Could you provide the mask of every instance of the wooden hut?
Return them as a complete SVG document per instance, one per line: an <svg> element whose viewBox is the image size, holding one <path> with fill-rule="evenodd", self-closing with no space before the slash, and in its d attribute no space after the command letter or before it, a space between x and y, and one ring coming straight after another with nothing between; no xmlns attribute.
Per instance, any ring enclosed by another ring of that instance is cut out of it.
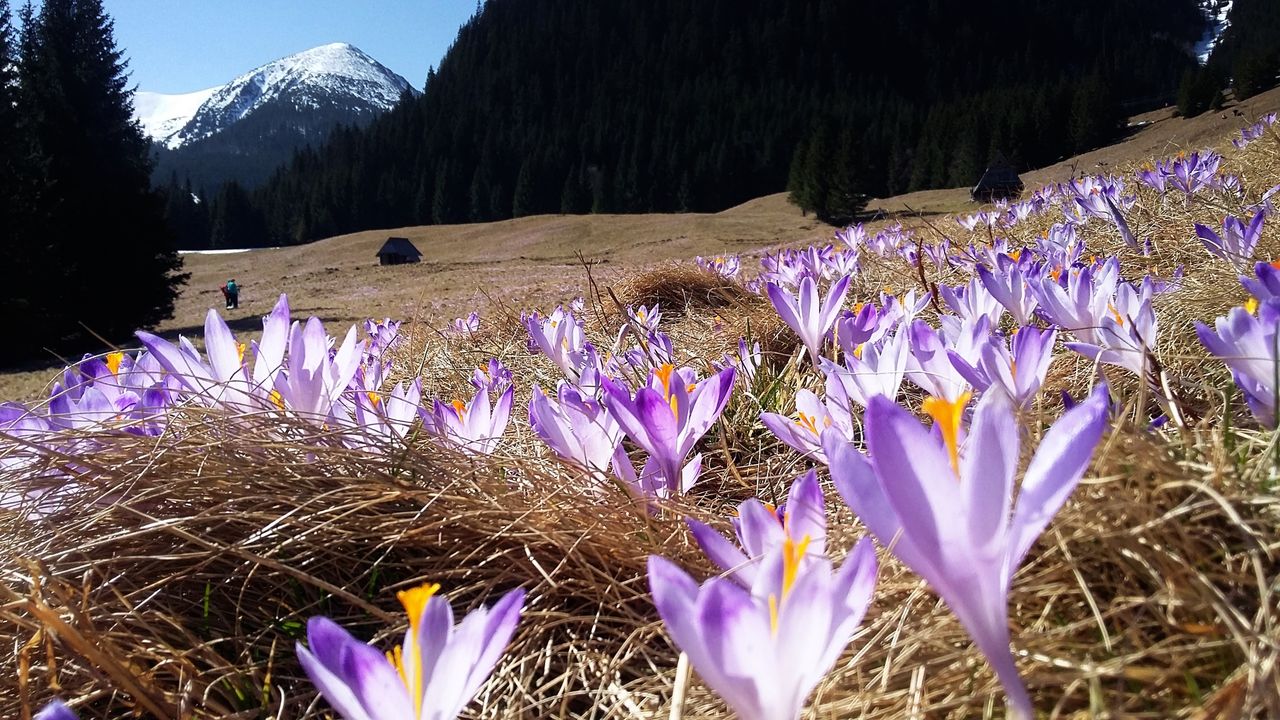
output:
<svg viewBox="0 0 1280 720"><path fill-rule="evenodd" d="M998 200L1017 199L1024 189L1024 184L1011 166L1001 158L997 158L986 170L971 191L971 197L974 202L987 203Z"/></svg>
<svg viewBox="0 0 1280 720"><path fill-rule="evenodd" d="M419 262L422 254L409 239L401 237L389 237L377 254L381 265L394 265Z"/></svg>

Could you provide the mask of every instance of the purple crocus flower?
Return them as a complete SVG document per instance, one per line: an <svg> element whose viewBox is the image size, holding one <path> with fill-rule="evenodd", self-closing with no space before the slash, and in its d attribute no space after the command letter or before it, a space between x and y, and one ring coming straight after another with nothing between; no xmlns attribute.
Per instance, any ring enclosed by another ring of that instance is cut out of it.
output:
<svg viewBox="0 0 1280 720"><path fill-rule="evenodd" d="M1153 287L1149 282L1136 287L1130 283L1121 283L1107 306L1107 313L1094 333L1094 340L1090 342L1073 342L1065 344L1068 348L1098 362L1119 365L1142 377L1146 377L1151 368L1149 356L1156 349L1158 321L1151 303Z"/></svg>
<svg viewBox="0 0 1280 720"><path fill-rule="evenodd" d="M749 385L754 385L762 362L761 348L758 341L748 345L746 338L740 338L735 366L742 375Z"/></svg>
<svg viewBox="0 0 1280 720"><path fill-rule="evenodd" d="M844 243L851 251L860 252L862 248L866 243L868 238L868 234L863 224L859 223L836 231L835 234L836 239Z"/></svg>
<svg viewBox="0 0 1280 720"><path fill-rule="evenodd" d="M673 641L688 657L702 679L744 720L798 720L811 689L827 674L861 622L873 594L877 569L874 550L868 539L859 542L837 571L824 554L808 553L812 539L798 523L782 523L782 540L753 561L758 565L748 589L740 577L714 577L699 586L688 574L667 559L652 555L649 560L649 582L657 610Z"/></svg>
<svg viewBox="0 0 1280 720"><path fill-rule="evenodd" d="M627 310L628 315L640 326L649 331L656 331L661 321L662 313L659 305L656 302L650 306L640 305L634 308L630 307Z"/></svg>
<svg viewBox="0 0 1280 720"><path fill-rule="evenodd" d="M367 434L378 439L381 443L402 442L406 439L421 409L421 379L415 379L411 384L398 383L390 393L385 394L375 391L356 392L354 406L356 426Z"/></svg>
<svg viewBox="0 0 1280 720"><path fill-rule="evenodd" d="M976 363L980 349L990 330L989 322L984 315L975 322L961 322L955 316L943 316L943 332L938 332L922 320L915 321L909 326L910 353L907 359L906 375L911 381L931 395L954 401L969 392L970 382L956 370L949 356L953 352Z"/></svg>
<svg viewBox="0 0 1280 720"><path fill-rule="evenodd" d="M1280 262L1269 263L1265 262L1259 262L1254 265L1254 279L1243 276L1239 278L1242 285L1257 301L1261 302L1280 297Z"/></svg>
<svg viewBox="0 0 1280 720"><path fill-rule="evenodd" d="M487 389L482 388L477 391L470 402L455 400L447 404L435 399L430 409L421 408L420 413L425 431L456 447L464 453L472 455L488 455L494 452L508 424L514 393L514 387L508 387L495 403L491 405Z"/></svg>
<svg viewBox="0 0 1280 720"><path fill-rule="evenodd" d="M529 409L529 417L533 431L541 439L561 458L588 470L607 471L622 438L622 432L617 423L598 401L588 395L584 395L578 387L562 381L557 391L558 401L550 400L536 384L533 388Z"/></svg>
<svg viewBox="0 0 1280 720"><path fill-rule="evenodd" d="M1141 183L1150 187L1160 194L1166 193L1166 180L1169 174L1166 168L1159 165L1147 164L1136 173L1136 177Z"/></svg>
<svg viewBox="0 0 1280 720"><path fill-rule="evenodd" d="M761 414L760 419L765 426L786 445L799 452L825 464L827 459L821 448L821 435L823 431L838 424L829 408L812 392L806 389L799 389L796 395L797 419L781 414L765 412ZM846 435L852 435L852 430L847 421L840 427Z"/></svg>
<svg viewBox="0 0 1280 720"><path fill-rule="evenodd" d="M511 386L513 379L513 373L502 362L495 358L491 358L486 364L474 370L470 382L475 389L483 389L496 393L501 393Z"/></svg>
<svg viewBox="0 0 1280 720"><path fill-rule="evenodd" d="M976 270L978 277L990 295L1008 311L1020 327L1032 323L1034 312L1038 305L1038 300L1031 290L1019 264L1016 260L1006 255L1001 255L997 260L997 265L994 271L984 266L978 266Z"/></svg>
<svg viewBox="0 0 1280 720"><path fill-rule="evenodd" d="M979 403L963 447L958 447L958 434L946 427L957 423L962 409L941 399L925 405L943 428L941 433L930 432L907 410L882 397L872 398L865 417L869 459L836 433L827 433L824 442L837 490L874 536L906 565L924 578L950 607L990 663L1005 690L1012 718L1031 720L1034 708L1009 651L1008 596L1014 574L1037 538L1079 482L1107 421L1107 396L1098 392L1057 421L1045 434L1023 478L1015 505L1013 500L1021 434L1008 399L1002 392L988 392Z"/></svg>
<svg viewBox="0 0 1280 720"><path fill-rule="evenodd" d="M531 340L531 346L552 360L569 379L576 379L580 372L584 357L585 336L581 326L573 314L562 307L557 307L550 316L544 319L536 313L530 315L525 318L525 325Z"/></svg>
<svg viewBox="0 0 1280 720"><path fill-rule="evenodd" d="M1200 224L1195 224L1196 233L1209 253L1232 264L1236 271L1241 273L1246 272L1253 264L1252 260L1255 249L1260 239L1266 211L1259 210L1247 226L1238 218L1227 216L1223 222L1223 232L1221 236L1210 228Z"/></svg>
<svg viewBox="0 0 1280 720"><path fill-rule="evenodd" d="M1046 272L1033 287L1039 300L1041 312L1054 324L1070 332L1083 343L1096 344L1100 342L1099 331L1110 312L1119 279L1119 264L1115 257L1107 259L1101 266L1080 269L1072 268L1061 276Z"/></svg>
<svg viewBox="0 0 1280 720"><path fill-rule="evenodd" d="M455 335L460 336L467 336L475 333L479 331L481 327L479 313L474 311L465 317L455 318L450 327L451 332Z"/></svg>
<svg viewBox="0 0 1280 720"><path fill-rule="evenodd" d="M1277 351L1277 330L1280 326L1280 298L1266 300L1259 304L1257 317L1242 307L1233 308L1226 316L1217 318L1213 329L1197 321L1196 328L1199 339L1212 355L1222 360L1232 372L1233 379L1243 392L1248 406L1261 425L1271 429L1276 428L1276 373L1280 355Z"/></svg>
<svg viewBox="0 0 1280 720"><path fill-rule="evenodd" d="M519 620L525 593L519 589L508 592L491 608L481 607L467 614L455 627L449 600L435 594L440 586L429 584L397 593L409 616L409 628L400 646L385 654L355 639L345 629L325 617L312 617L307 626L308 647L297 642L296 651L305 672L334 710L346 720L451 720L457 717L489 677L510 640Z"/></svg>
<svg viewBox="0 0 1280 720"><path fill-rule="evenodd" d="M369 341L369 351L379 356L383 356L400 342L399 330L403 323L386 318L381 321L369 319L364 322L364 329ZM275 308L279 309L282 303L285 305L285 324L287 328L287 303L283 294L280 301Z"/></svg>
<svg viewBox="0 0 1280 720"><path fill-rule="evenodd" d="M909 328L902 326L894 335L887 337L880 343L868 343L860 347L858 352L845 354L843 366L824 359L821 368L826 378L827 405L838 427L852 429L853 405L865 407L870 397L877 395L896 398L907 367L910 350L908 342Z"/></svg>
<svg viewBox="0 0 1280 720"><path fill-rule="evenodd" d="M700 268L726 279L734 279L739 273L741 268L739 256L734 255L719 255L710 257L697 256L694 261Z"/></svg>
<svg viewBox="0 0 1280 720"><path fill-rule="evenodd" d="M737 372L731 366L698 383L694 370L666 364L650 372L648 384L636 391L634 398L626 387L607 378L601 378L604 406L629 438L648 453L672 492L682 485L684 460L695 445L717 420L727 404Z"/></svg>
<svg viewBox="0 0 1280 720"><path fill-rule="evenodd" d="M836 343L846 355L857 353L862 345L879 340L890 328L887 321L892 319L882 314L873 303L867 303L856 308L856 312L844 311L834 324L833 335Z"/></svg>
<svg viewBox="0 0 1280 720"><path fill-rule="evenodd" d="M208 360L207 364L186 338L181 338L178 346L148 332L138 331L136 335L149 352L180 386L206 404L220 405L241 411L259 409L263 406L254 397L265 394L268 389L253 388L244 363L244 345L237 342L230 330L215 310L210 309L206 315L204 340Z"/></svg>
<svg viewBox="0 0 1280 720"><path fill-rule="evenodd" d="M938 287L941 298L951 310L957 314L962 320L974 322L980 317L987 317L990 327L997 327L1006 307L986 288L981 278L974 277L965 285L953 287L944 285Z"/></svg>
<svg viewBox="0 0 1280 720"><path fill-rule="evenodd" d="M330 339L318 318L311 317L301 329L295 325L290 335L289 348L285 371L277 375L272 400L279 407L290 410L301 416L324 422L338 414L337 410L358 369L363 352L364 342L356 343L356 327L351 327L335 354L330 352Z"/></svg>
<svg viewBox="0 0 1280 720"><path fill-rule="evenodd" d="M1006 346L1003 340L992 336L982 347L977 362L973 363L954 352L949 352L949 357L959 373L971 382L979 391L985 391L994 386L1005 393L1021 408L1027 408L1038 393L1053 357L1052 349L1057 330L1053 329L1043 331L1033 327L1022 327L1013 337L1011 347Z"/></svg>
<svg viewBox="0 0 1280 720"><path fill-rule="evenodd" d="M800 280L798 296L794 296L775 283L768 283L767 291L772 304L782 318L798 335L808 350L812 361L817 366L823 343L839 314L852 277L845 275L834 283L825 299L821 298L816 281L807 276Z"/></svg>
<svg viewBox="0 0 1280 720"><path fill-rule="evenodd" d="M826 527L825 500L815 472L810 470L792 482L785 504L776 508L752 497L740 503L732 523L737 545L706 524L692 519L686 520L695 540L709 560L743 588L749 590L755 586L762 559L783 547L788 538L807 538L806 557L814 559L826 557Z"/></svg>

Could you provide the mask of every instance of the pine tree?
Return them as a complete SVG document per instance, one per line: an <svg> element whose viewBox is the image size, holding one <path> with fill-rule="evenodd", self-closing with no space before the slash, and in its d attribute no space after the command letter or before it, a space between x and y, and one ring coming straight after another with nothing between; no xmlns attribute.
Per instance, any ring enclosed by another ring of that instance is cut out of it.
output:
<svg viewBox="0 0 1280 720"><path fill-rule="evenodd" d="M808 152L808 142L806 138L796 145L790 166L787 188L789 201L801 209L803 214L807 214L813 207L812 193L807 172Z"/></svg>
<svg viewBox="0 0 1280 720"><path fill-rule="evenodd" d="M0 326L20 334L25 331L33 318L28 281L32 264L29 254L30 245L22 243L26 225L26 197L24 182L28 174L23 162L22 124L17 104L17 51L8 0L0 0L0 266L7 269L10 300L0 304Z"/></svg>
<svg viewBox="0 0 1280 720"><path fill-rule="evenodd" d="M522 164L516 180L512 206L512 217L521 217L532 214L534 210L534 168L531 159L527 158Z"/></svg>
<svg viewBox="0 0 1280 720"><path fill-rule="evenodd" d="M38 13L25 23L19 70L21 111L26 123L25 135L33 159L32 208L39 220L19 242L48 250L26 270L39 280L30 288L30 310L41 313L37 336L25 338L34 348L46 343L64 349L92 343L92 332L110 338L122 338L138 327L149 327L172 314L177 289L186 279L163 216L163 199L150 186L149 144L132 119L132 100L123 55L115 46L113 25L100 0L46 0Z"/></svg>
<svg viewBox="0 0 1280 720"><path fill-rule="evenodd" d="M453 222L455 213L449 186L451 180L448 160L443 160L438 167L435 180L432 207L432 224L447 224Z"/></svg>

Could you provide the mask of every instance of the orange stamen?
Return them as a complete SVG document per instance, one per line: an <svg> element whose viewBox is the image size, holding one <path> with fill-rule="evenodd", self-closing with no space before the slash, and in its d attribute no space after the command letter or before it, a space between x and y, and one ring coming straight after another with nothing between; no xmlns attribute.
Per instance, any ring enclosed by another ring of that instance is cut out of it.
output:
<svg viewBox="0 0 1280 720"><path fill-rule="evenodd" d="M971 397L971 391L965 391L953 402L940 398L932 396L925 398L923 406L924 412L933 418L939 428L948 452L950 463L958 479L959 473L958 438L963 412Z"/></svg>
<svg viewBox="0 0 1280 720"><path fill-rule="evenodd" d="M124 352L111 352L106 355L105 362L110 372L114 375L119 374L119 369L124 357Z"/></svg>
<svg viewBox="0 0 1280 720"><path fill-rule="evenodd" d="M1113 304L1109 303L1108 308L1115 320L1123 327L1125 320L1120 314L1117 308Z"/></svg>
<svg viewBox="0 0 1280 720"><path fill-rule="evenodd" d="M795 541L788 535L784 541L783 552L783 578L781 599L773 595L769 596L771 631L776 635L779 623L779 606L788 596L798 576L800 563L804 557L811 539L807 534L799 542Z"/></svg>
<svg viewBox="0 0 1280 720"><path fill-rule="evenodd" d="M411 647L412 657L403 658L400 646L394 649L394 656L388 652L388 659L396 669L414 701L416 711L415 716L420 715L422 702L420 644L418 640L419 626L428 602L441 589L438 583L425 583L417 587L397 592L397 597L401 602L407 614L410 628L410 634L413 639ZM404 667L407 659L410 668Z"/></svg>

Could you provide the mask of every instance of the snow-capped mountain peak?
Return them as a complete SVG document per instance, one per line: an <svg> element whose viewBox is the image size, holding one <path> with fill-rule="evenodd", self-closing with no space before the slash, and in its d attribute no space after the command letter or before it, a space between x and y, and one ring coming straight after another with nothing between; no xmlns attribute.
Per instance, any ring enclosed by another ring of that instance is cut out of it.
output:
<svg viewBox="0 0 1280 720"><path fill-rule="evenodd" d="M135 113L145 132L154 140L172 149L212 136L269 106L282 107L305 117L309 111L330 110L348 110L356 117L390 109L409 86L408 82L359 49L347 43L332 43L307 50L266 64L236 78L226 85L183 95L164 95L139 91L135 97Z"/></svg>

